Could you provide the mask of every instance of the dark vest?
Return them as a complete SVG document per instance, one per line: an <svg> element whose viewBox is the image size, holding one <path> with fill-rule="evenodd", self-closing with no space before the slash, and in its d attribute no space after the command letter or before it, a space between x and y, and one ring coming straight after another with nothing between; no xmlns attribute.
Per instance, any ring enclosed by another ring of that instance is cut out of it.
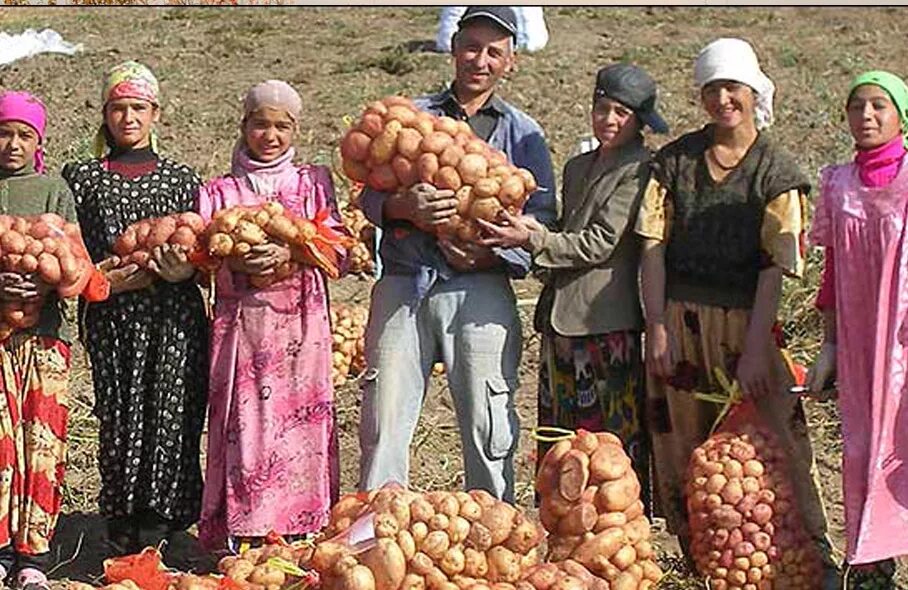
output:
<svg viewBox="0 0 908 590"><path fill-rule="evenodd" d="M665 254L667 299L733 308L749 308L753 305L759 272L770 263L761 246L761 231L765 207L771 200L792 189L809 190L809 184L788 153L773 144L764 134L760 134L738 166L719 184L711 178L705 159L705 152L711 141L712 129L708 126L698 131L685 135L663 148L655 158L654 175L666 189L673 208L669 236Z"/></svg>

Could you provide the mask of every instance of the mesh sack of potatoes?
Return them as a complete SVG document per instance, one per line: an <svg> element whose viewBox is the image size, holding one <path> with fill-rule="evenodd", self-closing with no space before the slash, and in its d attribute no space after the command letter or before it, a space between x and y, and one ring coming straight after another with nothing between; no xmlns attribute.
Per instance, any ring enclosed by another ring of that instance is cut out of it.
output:
<svg viewBox="0 0 908 590"><path fill-rule="evenodd" d="M540 520L549 533L547 560L555 563L572 560L580 564L595 576L603 579L614 589L645 589L653 587L661 577L661 571L654 561L655 556L650 540L650 525L640 498L640 484L619 438L609 433L593 433L579 429L571 439L558 441L544 456L537 471L536 488L540 496Z"/></svg>
<svg viewBox="0 0 908 590"><path fill-rule="evenodd" d="M350 179L376 190L394 192L424 181L440 189L453 190L458 201L457 214L438 232L464 240L475 240L479 235L479 228L474 219L495 220L503 209L518 215L529 195L538 189L536 181L531 171L513 166L502 151L493 148L474 134L466 122L420 111L409 98L392 96L369 104L360 119L346 134L341 143L342 168Z"/></svg>
<svg viewBox="0 0 908 590"><path fill-rule="evenodd" d="M368 319L368 308L364 306L349 305L333 302L330 312L332 331L332 379L335 386L343 385L350 376L360 374L365 369L365 332Z"/></svg>
<svg viewBox="0 0 908 590"><path fill-rule="evenodd" d="M511 590L523 573L538 562L538 547L545 533L538 524L526 518L518 508L497 500L485 491L420 493L399 489L383 489L367 493L344 496L333 508L329 525L325 532L326 540L319 543L307 564L320 573L325 590ZM353 541L351 531L361 530L362 522L368 522L375 536L365 549Z"/></svg>
<svg viewBox="0 0 908 590"><path fill-rule="evenodd" d="M822 579L822 561L818 550L806 531L794 497L794 490L787 470L785 453L777 443L773 434L766 429L754 404L743 402L734 407L715 433L693 452L688 468L685 494L687 505L691 553L700 574L708 577L714 590L735 590L818 589Z"/></svg>

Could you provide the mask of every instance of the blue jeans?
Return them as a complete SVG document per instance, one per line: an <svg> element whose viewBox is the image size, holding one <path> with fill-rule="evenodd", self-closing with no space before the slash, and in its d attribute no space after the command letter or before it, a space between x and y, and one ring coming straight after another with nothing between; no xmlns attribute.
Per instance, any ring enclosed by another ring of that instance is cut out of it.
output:
<svg viewBox="0 0 908 590"><path fill-rule="evenodd" d="M521 325L509 279L502 273L458 274L449 281L438 281L415 309L408 304L413 295L413 279L407 276L385 275L373 287L369 322L366 333L367 370L364 379L362 412L359 431L361 452L360 489L373 489L389 482L408 483L409 449L416 428L433 363L440 359L445 365L461 435L466 489L483 488L502 500L514 501L514 452L518 441L519 425L514 403L522 342Z"/></svg>

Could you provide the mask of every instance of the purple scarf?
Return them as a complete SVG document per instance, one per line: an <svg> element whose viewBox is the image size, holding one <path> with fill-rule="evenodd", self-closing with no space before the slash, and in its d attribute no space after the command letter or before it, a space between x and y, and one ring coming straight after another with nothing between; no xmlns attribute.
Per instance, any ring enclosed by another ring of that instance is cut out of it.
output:
<svg viewBox="0 0 908 590"><path fill-rule="evenodd" d="M860 180L866 187L877 188L888 185L898 173L902 160L906 153L905 139L900 133L889 142L878 147L867 150L857 150L853 161L857 166Z"/></svg>

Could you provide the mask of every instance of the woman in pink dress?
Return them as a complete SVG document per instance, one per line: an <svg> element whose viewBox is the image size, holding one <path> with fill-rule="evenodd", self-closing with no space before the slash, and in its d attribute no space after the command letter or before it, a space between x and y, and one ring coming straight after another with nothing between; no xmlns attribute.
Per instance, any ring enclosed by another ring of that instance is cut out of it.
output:
<svg viewBox="0 0 908 590"><path fill-rule="evenodd" d="M329 510L338 493L339 477L331 371L331 338L325 275L313 266L302 266L293 275L264 288L254 288L249 281L252 275L267 276L289 259L291 251L283 244L270 243L256 247L243 259L230 260L217 274L215 317L212 325L208 449L202 513L199 528L201 542L211 549L248 542L255 543L270 532L292 537L320 530L326 523ZM295 215L313 219L319 211L330 211L326 224L343 232L336 209L330 172L326 167L293 164L294 150L291 145L301 108L301 97L285 82L272 80L253 86L245 97L240 139L234 150L231 174L211 181L200 193L199 213L208 220L218 209L276 201Z"/></svg>
<svg viewBox="0 0 908 590"><path fill-rule="evenodd" d="M821 172L821 187L811 235L814 242L826 248L826 264L817 304L824 314L827 337L807 381L813 392L821 392L836 374L844 443L843 466L846 537L849 588L893 587L894 557L908 554L908 419L908 404L904 401L908 363L908 193L908 171L903 165L908 139L908 87L900 78L884 71L863 73L852 82L845 109L856 152L853 162L827 167Z"/></svg>

